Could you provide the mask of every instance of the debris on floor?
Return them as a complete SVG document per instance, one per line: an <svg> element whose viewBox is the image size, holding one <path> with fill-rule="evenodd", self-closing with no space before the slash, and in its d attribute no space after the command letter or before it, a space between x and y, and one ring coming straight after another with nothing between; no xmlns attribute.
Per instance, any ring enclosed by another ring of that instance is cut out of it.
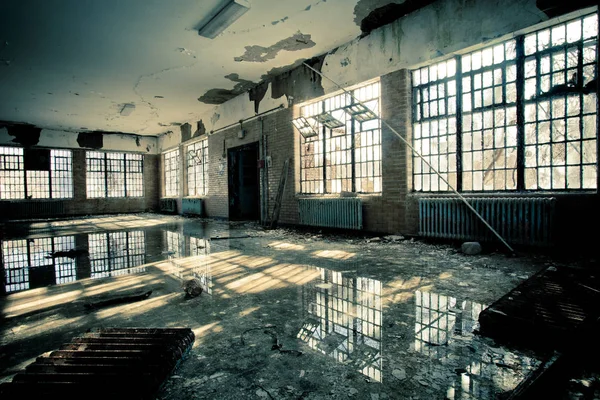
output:
<svg viewBox="0 0 600 400"><path fill-rule="evenodd" d="M451 245L427 243L398 235L379 236L379 241L365 234L282 228L267 230L254 223L235 223L148 214L98 217L29 224L12 233L10 226L2 226L3 263L12 272L4 286L7 296L0 296L2 319L0 326L0 382L7 381L39 355L57 348L72 336L95 326L151 327L190 327L197 338L189 357L156 395L156 399L349 399L494 399L509 394L543 363L547 355L522 348L514 348L478 334L480 312L548 265L560 270L562 264L541 256L526 256L516 259L493 253L467 257ZM80 304L124 294L151 290L153 295L144 301L114 304L85 311ZM27 239L47 238L34 243L50 279L18 264L19 254L33 245ZM584 380L594 392L598 374L595 370L571 377L570 398L585 391ZM75 258L44 259L52 249L73 249L75 244L89 253ZM182 283L191 280L202 289L202 301L182 301ZM48 241L50 249L41 248Z"/></svg>

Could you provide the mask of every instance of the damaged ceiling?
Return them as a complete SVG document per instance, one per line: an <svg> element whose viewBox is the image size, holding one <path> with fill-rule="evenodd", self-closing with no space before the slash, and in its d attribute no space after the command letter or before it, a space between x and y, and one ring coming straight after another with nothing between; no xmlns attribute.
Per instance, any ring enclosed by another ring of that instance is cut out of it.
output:
<svg viewBox="0 0 600 400"><path fill-rule="evenodd" d="M62 0L58 2L3 0L0 5L0 121L22 122L45 128L79 131L129 132L144 135L154 135L171 130L182 122L197 120L213 111L215 106L251 89L263 79L268 79L286 67L327 52L360 35L364 19L369 30L377 25L381 8L404 3L392 0L249 0L251 9L213 40L198 35L198 24L227 0L180 0L173 2L157 0Z"/></svg>

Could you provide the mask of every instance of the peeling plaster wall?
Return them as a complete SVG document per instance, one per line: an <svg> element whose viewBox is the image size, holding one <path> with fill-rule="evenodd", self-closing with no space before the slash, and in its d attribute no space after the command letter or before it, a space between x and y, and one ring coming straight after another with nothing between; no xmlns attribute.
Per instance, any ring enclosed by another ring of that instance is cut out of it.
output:
<svg viewBox="0 0 600 400"><path fill-rule="evenodd" d="M102 140L103 144L100 150L132 152L142 152L148 154L158 154L158 140L156 137L131 135L127 134L113 133L102 133ZM42 129L39 140L36 146L42 147L72 149L89 148L87 147L82 147L78 142L79 133L47 129ZM21 146L20 144L15 142L13 136L9 135L7 127L0 128L0 145Z"/></svg>
<svg viewBox="0 0 600 400"><path fill-rule="evenodd" d="M255 112L255 101L251 100L249 93L245 93L215 107L213 111L207 114L203 115L202 120L206 132L216 131L229 125L239 123L240 120L249 118L257 114L282 106L288 108L288 97L284 95L277 98L271 97L272 85L269 83L265 96L259 103L258 112ZM179 129L158 136L158 147L161 152L174 148L183 142L183 138ZM196 126L196 121L185 121L194 126Z"/></svg>
<svg viewBox="0 0 600 400"><path fill-rule="evenodd" d="M508 0L502 1L476 0L447 0L436 2L390 24L377 29L364 38L359 38L337 49L334 53L326 56L322 72L341 85L351 85L404 68L410 68L422 63L483 43L531 26L548 19L536 6L536 0ZM324 79L323 84L326 93L338 89L329 81Z"/></svg>

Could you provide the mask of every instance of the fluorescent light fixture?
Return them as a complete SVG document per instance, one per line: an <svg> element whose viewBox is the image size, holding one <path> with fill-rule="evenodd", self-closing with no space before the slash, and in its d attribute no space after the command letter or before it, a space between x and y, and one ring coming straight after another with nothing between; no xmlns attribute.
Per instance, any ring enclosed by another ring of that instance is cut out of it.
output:
<svg viewBox="0 0 600 400"><path fill-rule="evenodd" d="M304 117L300 117L293 120L292 121L293 124L299 132L305 139L311 137L318 136L318 134L314 127L314 125L310 123L308 119Z"/></svg>
<svg viewBox="0 0 600 400"><path fill-rule="evenodd" d="M132 113L135 108L135 104L131 104L127 103L129 104L125 104L121 110L120 113L122 116L128 116Z"/></svg>
<svg viewBox="0 0 600 400"><path fill-rule="evenodd" d="M212 39L213 39L221 33L251 8L248 0L227 0L224 6L220 9L204 24L202 24L198 31L199 35Z"/></svg>

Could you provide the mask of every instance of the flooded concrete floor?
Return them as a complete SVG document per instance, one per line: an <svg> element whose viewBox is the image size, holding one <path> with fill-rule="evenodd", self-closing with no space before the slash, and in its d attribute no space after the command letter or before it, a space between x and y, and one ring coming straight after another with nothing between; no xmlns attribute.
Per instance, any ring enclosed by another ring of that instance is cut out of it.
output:
<svg viewBox="0 0 600 400"><path fill-rule="evenodd" d="M7 296L0 296L0 381L6 381L41 354L47 352L92 327L189 327L197 334L192 353L159 392L159 399L323 399L328 398L387 399L492 399L515 388L540 362L542 357L530 352L506 348L474 333L481 310L549 263L544 258L508 258L500 254L464 256L449 246L435 246L414 241L368 242L365 238L279 230L266 231L253 224L232 223L149 214L137 214L2 226L2 256ZM152 289L149 300L89 310L85 305L96 300ZM205 291L200 297L186 300L180 284L191 277L198 277ZM63 253L77 248L78 254Z"/></svg>

